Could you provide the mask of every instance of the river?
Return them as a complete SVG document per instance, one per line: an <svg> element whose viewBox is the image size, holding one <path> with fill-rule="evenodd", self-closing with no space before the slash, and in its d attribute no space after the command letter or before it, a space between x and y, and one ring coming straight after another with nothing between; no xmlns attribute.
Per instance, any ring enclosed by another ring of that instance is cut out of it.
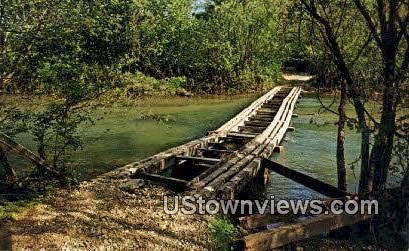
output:
<svg viewBox="0 0 409 251"><path fill-rule="evenodd" d="M256 96L238 97L228 97L224 96L212 98L197 97L193 98L155 98L138 101L136 105L129 106L119 105L100 107L93 112L95 125L82 128L80 134L84 142L84 147L73 155L69 164L71 173L79 180L85 180L131 162L137 161L164 150L202 136L209 130L217 128L236 114L254 100ZM290 167L332 184L336 186L336 161L335 157L336 149L336 116L329 113L319 113L320 103L314 98L302 98L295 111L300 116L291 120L296 131L287 133L283 143L284 151L278 154L274 154L272 158ZM273 195L277 198L312 198L320 195L288 179L272 173L267 191L267 195ZM359 152L359 135L354 131L347 131L346 140L347 162L352 162L356 159ZM352 169L348 168L348 176L349 190L354 191L356 182ZM29 137L20 137L18 141L35 151L35 145ZM14 166L20 166L28 168L29 164L17 158L11 158ZM332 99L326 98L323 102L330 103ZM352 114L352 109L348 106L348 113Z"/></svg>

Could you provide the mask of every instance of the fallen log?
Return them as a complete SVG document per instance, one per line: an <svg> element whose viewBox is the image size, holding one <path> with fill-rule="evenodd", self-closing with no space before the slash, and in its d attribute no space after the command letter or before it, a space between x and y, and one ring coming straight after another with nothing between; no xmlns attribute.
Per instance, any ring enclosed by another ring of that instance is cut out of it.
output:
<svg viewBox="0 0 409 251"><path fill-rule="evenodd" d="M265 230L267 229L269 225L274 224L277 219L277 215L270 213L272 208L268 208L264 211L268 213L259 214L255 214L246 216L239 217L239 225L244 229L252 231L255 229L261 229ZM345 201L352 199L349 197L340 197L342 198L327 199L323 199L322 201L322 205L326 210L330 210L330 206L333 201L338 201L347 202ZM307 212L312 208L308 207L306 211ZM299 218L300 219L304 217Z"/></svg>
<svg viewBox="0 0 409 251"><path fill-rule="evenodd" d="M332 198L336 198L350 196L353 195L345 191L339 189L331 185L314 178L302 173L291 169L268 159L263 159L262 166L271 170L283 176L303 185L317 192Z"/></svg>
<svg viewBox="0 0 409 251"><path fill-rule="evenodd" d="M45 160L38 156L28 149L20 144L19 144L13 140L5 134L0 132L0 145L11 151L24 158L28 160L41 169L42 169L56 176L57 177L61 177L61 174L49 166L48 165Z"/></svg>
<svg viewBox="0 0 409 251"><path fill-rule="evenodd" d="M325 233L329 233L330 231L355 224L369 219L373 216L368 214L360 215L362 214L355 215L341 214L339 215L322 215L309 218L302 222L294 224L289 224L277 227L277 228L248 235L243 238L240 242L240 246L245 250L252 250L256 251L268 250L280 247L293 242L305 239Z"/></svg>

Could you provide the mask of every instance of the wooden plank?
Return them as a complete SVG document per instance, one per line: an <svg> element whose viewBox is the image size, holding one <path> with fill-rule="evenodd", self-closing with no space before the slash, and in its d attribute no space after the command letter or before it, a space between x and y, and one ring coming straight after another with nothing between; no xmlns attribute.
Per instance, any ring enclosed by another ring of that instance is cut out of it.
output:
<svg viewBox="0 0 409 251"><path fill-rule="evenodd" d="M228 137L245 138L250 139L254 138L257 134L251 133L234 132L233 132L227 134Z"/></svg>
<svg viewBox="0 0 409 251"><path fill-rule="evenodd" d="M277 219L277 215L276 215L269 213L271 210L271 208L267 208L266 211L268 213L260 214L256 214L245 216L239 218L239 223L241 228L248 230L260 229L267 230L267 226L276 223ZM344 202L351 199L350 197L340 197L342 198L328 199L324 199L322 200L322 204L325 209L330 209L329 206L332 202L336 200ZM312 208L307 208L307 211L311 209Z"/></svg>
<svg viewBox="0 0 409 251"><path fill-rule="evenodd" d="M257 115L256 115L251 117L250 116L249 120L258 120L268 122L272 123L271 122L273 121L274 117L274 116Z"/></svg>
<svg viewBox="0 0 409 251"><path fill-rule="evenodd" d="M199 162L205 162L216 163L220 162L220 159L210 158L199 157L185 156L176 156L175 158L178 160L183 160Z"/></svg>
<svg viewBox="0 0 409 251"><path fill-rule="evenodd" d="M288 96L284 100L282 105L270 126L260 134L252 141L248 143L243 151L248 154L252 153L256 156L260 156L262 154L270 156L273 149L283 138L291 119L292 109L293 109L298 96L301 90L300 88L293 88ZM250 163L250 164L244 167L234 176L227 182L220 187L218 194L225 199L234 199L236 194L243 190L248 182L256 176L261 167L259 158L254 165Z"/></svg>
<svg viewBox="0 0 409 251"><path fill-rule="evenodd" d="M247 155L234 165L226 170L226 171L217 176L217 177L207 184L205 185L205 189L214 192L218 189L217 188L227 181L244 166L251 162L254 158L254 156L252 155Z"/></svg>
<svg viewBox="0 0 409 251"><path fill-rule="evenodd" d="M352 225L370 219L373 215L360 215L362 214L355 215L341 214L339 215L323 215L317 216L296 224L289 224L270 230L248 235L242 239L241 244L244 249L250 251L252 250L257 251L268 250L280 247L293 242L305 239L335 230L343 227Z"/></svg>
<svg viewBox="0 0 409 251"><path fill-rule="evenodd" d="M229 154L233 153L236 151L224 149L215 149L201 148L197 149L202 152L209 152L214 153Z"/></svg>
<svg viewBox="0 0 409 251"><path fill-rule="evenodd" d="M279 86L274 88L270 91L255 101L249 106L242 111L237 115L215 131L217 134L221 134L226 133L230 131L236 130L238 125L243 124L244 121L249 117L253 115L257 109L259 109L264 102L271 99L284 87L280 86Z"/></svg>
<svg viewBox="0 0 409 251"><path fill-rule="evenodd" d="M264 115L270 116L274 116L278 113L274 111L257 111L256 114L259 115L263 116Z"/></svg>
<svg viewBox="0 0 409 251"><path fill-rule="evenodd" d="M250 121L246 121L243 123L247 126L253 126L266 127L270 125L270 122L266 121L256 120L248 120Z"/></svg>
<svg viewBox="0 0 409 251"><path fill-rule="evenodd" d="M229 157L224 163L220 163L216 164L213 168L207 170L195 178L190 182L188 183L188 187L193 190L193 189L202 188L208 183L218 176L218 175L226 170L232 166L239 161L241 157L239 154L240 153L236 153Z"/></svg>
<svg viewBox="0 0 409 251"><path fill-rule="evenodd" d="M159 172L162 168L167 167L172 164L173 160L172 159L173 156L182 155L190 156L196 153L199 148L206 147L213 142L217 142L219 138L226 136L230 132L237 130L237 127L244 124L244 121L253 116L260 107L267 101L277 102L283 100L283 98L287 96L289 88L286 88L281 86L273 89L254 102L232 119L214 132L209 136L198 139L185 144L160 153L146 159L140 162L135 162L113 171L103 176L114 176L121 172L133 173L139 170L144 170L150 172ZM242 132L240 135L236 135L237 140L248 141L253 139L258 135L252 134L246 134L244 138ZM267 116L269 121L273 120L275 116ZM162 162L164 158L170 158L169 161ZM246 142L237 142L237 144L248 143ZM246 151L250 151L247 146ZM231 135L234 139L234 135Z"/></svg>
<svg viewBox="0 0 409 251"><path fill-rule="evenodd" d="M141 178L150 180L166 184L174 184L180 186L186 186L188 182L188 181L171 177L164 176L156 174L149 173L143 172L139 172L141 173L137 173L132 177L139 177Z"/></svg>
<svg viewBox="0 0 409 251"><path fill-rule="evenodd" d="M240 132L245 133L253 133L257 134L260 133L266 129L266 127L252 126L240 126L239 128Z"/></svg>
<svg viewBox="0 0 409 251"><path fill-rule="evenodd" d="M302 173L291 169L268 159L263 159L262 166L271 170L311 189L326 196L334 198L349 196L351 196L351 194L345 191L343 191L331 185L314 178Z"/></svg>

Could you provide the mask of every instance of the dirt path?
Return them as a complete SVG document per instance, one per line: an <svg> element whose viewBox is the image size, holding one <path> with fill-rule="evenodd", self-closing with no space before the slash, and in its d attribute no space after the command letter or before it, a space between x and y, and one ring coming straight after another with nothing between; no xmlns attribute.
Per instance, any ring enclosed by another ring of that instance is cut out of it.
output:
<svg viewBox="0 0 409 251"><path fill-rule="evenodd" d="M208 218L203 216L171 215L165 214L162 208L162 196L170 193L163 188L152 185L148 185L131 194L123 191L118 186L124 181L118 180L101 179L83 183L79 187L73 190L63 190L58 192L44 202L29 209L20 215L18 219L6 225L11 234L12 250L38 250L43 248L49 250L61 249L70 250L187 250L202 250L209 249L208 224Z"/></svg>

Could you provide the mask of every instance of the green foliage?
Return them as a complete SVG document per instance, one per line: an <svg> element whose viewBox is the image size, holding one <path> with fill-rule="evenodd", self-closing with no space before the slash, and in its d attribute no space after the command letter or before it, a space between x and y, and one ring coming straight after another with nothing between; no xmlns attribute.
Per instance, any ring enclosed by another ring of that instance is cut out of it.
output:
<svg viewBox="0 0 409 251"><path fill-rule="evenodd" d="M31 114L30 132L34 137L34 141L37 142L39 155L44 159L48 161L56 168L63 172L66 172L66 162L70 153L77 150L82 146L82 142L78 135L78 130L81 125L87 122L92 122L89 117L85 112L76 110L67 103L54 103L47 106L45 110Z"/></svg>
<svg viewBox="0 0 409 251"><path fill-rule="evenodd" d="M254 88L262 82L276 80L281 64L280 46L277 40L276 31L280 9L272 3L266 3L262 1L245 1L229 0L217 5L204 19L199 15L192 15L192 2L187 0L167 1L158 0L143 2L138 6L140 17L135 29L138 33L134 38L134 44L136 44L138 59L135 67L146 74L162 79L172 77L186 76L186 88L190 90L209 92L235 90L242 91L249 87Z"/></svg>
<svg viewBox="0 0 409 251"><path fill-rule="evenodd" d="M216 217L212 219L210 227L211 235L213 241L212 246L212 250L231 250L231 245L234 243L232 243L237 236L238 235L237 230L233 224L231 223L229 219L222 217Z"/></svg>

